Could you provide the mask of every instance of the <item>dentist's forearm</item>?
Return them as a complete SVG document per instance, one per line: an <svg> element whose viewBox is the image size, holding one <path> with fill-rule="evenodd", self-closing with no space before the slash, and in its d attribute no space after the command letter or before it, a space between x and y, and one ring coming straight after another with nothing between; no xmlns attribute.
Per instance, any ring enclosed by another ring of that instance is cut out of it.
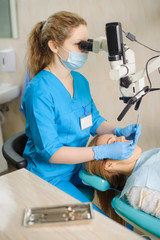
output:
<svg viewBox="0 0 160 240"><path fill-rule="evenodd" d="M49 161L50 163L67 164L76 164L85 162L89 161L94 160L94 152L92 148L93 147L61 147L57 152L53 154Z"/></svg>

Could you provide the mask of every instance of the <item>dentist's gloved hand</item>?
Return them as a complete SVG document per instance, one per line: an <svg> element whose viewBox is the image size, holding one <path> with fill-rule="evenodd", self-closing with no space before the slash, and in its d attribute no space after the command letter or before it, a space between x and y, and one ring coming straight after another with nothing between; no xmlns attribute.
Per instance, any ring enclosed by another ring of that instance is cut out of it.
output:
<svg viewBox="0 0 160 240"><path fill-rule="evenodd" d="M120 142L112 143L107 145L93 146L92 148L94 152L95 155L94 156L95 160L100 160L108 158L110 159L121 160L129 158L132 154L132 153L136 147L136 145L132 143L134 142L132 141L128 142Z"/></svg>
<svg viewBox="0 0 160 240"><path fill-rule="evenodd" d="M138 124L138 126L135 124L131 124L133 125L130 125L124 128L118 127L114 130L114 134L118 137L123 136L128 140L133 140L134 138L134 143L137 144L139 136L140 136L141 132L141 124Z"/></svg>

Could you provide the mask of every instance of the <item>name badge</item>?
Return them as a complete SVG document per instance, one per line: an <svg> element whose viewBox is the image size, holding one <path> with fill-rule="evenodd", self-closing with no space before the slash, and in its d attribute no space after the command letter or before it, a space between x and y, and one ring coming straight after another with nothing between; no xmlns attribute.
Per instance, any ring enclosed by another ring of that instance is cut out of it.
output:
<svg viewBox="0 0 160 240"><path fill-rule="evenodd" d="M93 126L92 118L92 114L87 114L89 115L80 118L81 131L82 130L83 130L92 126Z"/></svg>

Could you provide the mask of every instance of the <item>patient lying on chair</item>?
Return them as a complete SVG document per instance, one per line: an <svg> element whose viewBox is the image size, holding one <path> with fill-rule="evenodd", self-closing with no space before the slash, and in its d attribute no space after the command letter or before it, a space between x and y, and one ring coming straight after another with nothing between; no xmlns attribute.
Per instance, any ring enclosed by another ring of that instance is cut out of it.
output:
<svg viewBox="0 0 160 240"><path fill-rule="evenodd" d="M122 190L121 197L125 198L133 207L141 210L158 218L160 218L160 149L153 149L142 153L141 147L137 146L130 158L123 160L115 160L109 159L97 161L93 160L85 164L85 167L89 173L94 175L98 175L108 180L113 188ZM103 145L118 142L129 141L122 137L117 137L111 134L107 134L103 135L97 136L91 141L90 146ZM101 205L104 201L106 202L102 204L107 204L109 194L106 191L104 200L104 192L98 192Z"/></svg>

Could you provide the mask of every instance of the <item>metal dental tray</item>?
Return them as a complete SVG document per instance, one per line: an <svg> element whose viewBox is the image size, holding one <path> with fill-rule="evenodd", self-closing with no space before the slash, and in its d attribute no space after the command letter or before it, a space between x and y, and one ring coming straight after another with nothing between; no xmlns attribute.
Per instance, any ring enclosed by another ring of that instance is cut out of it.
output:
<svg viewBox="0 0 160 240"><path fill-rule="evenodd" d="M23 223L23 225L27 227L30 226L48 223L65 222L70 222L80 220L88 220L93 218L92 204L90 203L81 203L79 204L62 205L58 206L51 207L33 208L26 208L25 211Z"/></svg>

